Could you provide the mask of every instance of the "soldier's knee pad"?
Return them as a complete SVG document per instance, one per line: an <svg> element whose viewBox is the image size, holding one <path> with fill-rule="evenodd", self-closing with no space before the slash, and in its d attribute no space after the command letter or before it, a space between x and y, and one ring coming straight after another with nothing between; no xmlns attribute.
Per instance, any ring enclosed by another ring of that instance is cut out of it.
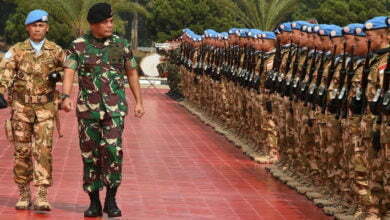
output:
<svg viewBox="0 0 390 220"><path fill-rule="evenodd" d="M13 132L14 137L14 141L17 143L18 142L25 143L29 143L31 142L32 132L32 127L30 123L22 122L23 121L11 120Z"/></svg>

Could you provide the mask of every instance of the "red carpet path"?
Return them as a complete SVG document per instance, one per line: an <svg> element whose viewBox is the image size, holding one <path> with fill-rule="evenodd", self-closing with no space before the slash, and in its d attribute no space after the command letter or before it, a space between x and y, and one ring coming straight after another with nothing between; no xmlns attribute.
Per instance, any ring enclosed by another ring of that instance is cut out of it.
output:
<svg viewBox="0 0 390 220"><path fill-rule="evenodd" d="M215 133L213 129L201 123L198 119L165 95L167 90L150 88L143 90L144 105L147 112L143 119L136 119L132 114L127 117L124 139L124 154L123 181L119 190L118 203L123 213L122 219L268 219L272 220L283 219L330 219L304 197L280 183L264 171L264 167L250 160L222 136ZM82 166L78 142L77 125L75 113L60 113L64 138L59 139L55 136L53 175L54 182L49 192L49 198L53 207L52 211L46 214L35 213L34 211L18 211L14 209L18 194L13 179L13 149L6 139L3 128L4 122L9 116L9 109L0 111L1 128L0 137L0 219L83 219L83 212L88 206L88 195L82 191ZM133 99L128 93L128 100ZM105 193L101 192L102 201Z"/></svg>

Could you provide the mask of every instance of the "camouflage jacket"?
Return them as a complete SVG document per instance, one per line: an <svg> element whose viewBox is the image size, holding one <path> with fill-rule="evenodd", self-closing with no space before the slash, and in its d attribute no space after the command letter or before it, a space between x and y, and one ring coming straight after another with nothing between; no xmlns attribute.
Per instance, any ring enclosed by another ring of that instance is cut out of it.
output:
<svg viewBox="0 0 390 220"><path fill-rule="evenodd" d="M368 77L367 95L368 101L372 101L373 100L375 96L377 91L382 88L384 77L384 72L387 62L387 57L390 56L390 47L386 47L388 48L382 49L380 50L375 53L370 62L370 71Z"/></svg>
<svg viewBox="0 0 390 220"><path fill-rule="evenodd" d="M129 47L129 43L126 40L115 35L105 39L97 39L90 34L86 34L72 42L65 65L68 68L78 71L79 93L77 103L77 115L79 118L102 119L106 113L111 117L118 117L127 115L128 109L125 94L125 71L138 66Z"/></svg>
<svg viewBox="0 0 390 220"><path fill-rule="evenodd" d="M12 88L12 93L21 96L40 96L52 93L55 89L55 85L48 80L49 73L63 66L65 58L65 52L57 45L53 42L46 40L43 45L40 54L36 55L29 39L28 39L23 42L18 43L10 48L0 64L0 93L4 93L8 89Z"/></svg>

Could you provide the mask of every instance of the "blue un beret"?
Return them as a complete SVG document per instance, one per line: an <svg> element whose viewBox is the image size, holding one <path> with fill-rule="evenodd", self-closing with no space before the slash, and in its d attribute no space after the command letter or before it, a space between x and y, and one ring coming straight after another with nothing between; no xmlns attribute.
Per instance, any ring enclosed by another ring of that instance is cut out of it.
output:
<svg viewBox="0 0 390 220"><path fill-rule="evenodd" d="M375 17L365 22L364 26L366 31L369 30L381 29L385 28L389 28L390 26L390 21L388 16L378 16L380 17Z"/></svg>
<svg viewBox="0 0 390 220"><path fill-rule="evenodd" d="M276 38L276 36L274 32L270 32L267 31L263 32L262 37L264 39L268 39L275 40Z"/></svg>
<svg viewBox="0 0 390 220"><path fill-rule="evenodd" d="M321 36L330 36L331 28L326 24L321 24L319 25L319 29L317 33L317 34Z"/></svg>
<svg viewBox="0 0 390 220"><path fill-rule="evenodd" d="M309 33L309 31L313 26L313 24L309 23L307 24L302 25L301 30L302 31L308 33Z"/></svg>
<svg viewBox="0 0 390 220"><path fill-rule="evenodd" d="M254 39L260 38L262 32L260 30L256 29L249 29L249 32L247 33L248 37L249 37L256 38Z"/></svg>
<svg viewBox="0 0 390 220"><path fill-rule="evenodd" d="M228 33L231 34L235 34L238 29L236 28L232 28L230 29L229 29Z"/></svg>
<svg viewBox="0 0 390 220"><path fill-rule="evenodd" d="M328 27L330 30L329 36L332 38L338 37L342 37L343 36L343 32L341 27L337 25L331 24L332 25L328 25Z"/></svg>
<svg viewBox="0 0 390 220"><path fill-rule="evenodd" d="M31 11L27 16L25 21L25 25L26 25L41 21L43 22L47 22L48 20L48 13L46 11L39 9L38 9Z"/></svg>
<svg viewBox="0 0 390 220"><path fill-rule="evenodd" d="M216 30L210 29L208 29L204 31L204 36L207 37L214 38L218 37L218 32L214 31Z"/></svg>
<svg viewBox="0 0 390 220"><path fill-rule="evenodd" d="M343 34L348 35L352 35L359 36L363 37L367 35L365 34L364 29L364 24L355 23L347 25L343 29Z"/></svg>
<svg viewBox="0 0 390 220"><path fill-rule="evenodd" d="M245 28L241 28L240 30L239 28L238 35L238 36L243 37L247 37L248 36L248 32L250 32L250 30Z"/></svg>
<svg viewBox="0 0 390 220"><path fill-rule="evenodd" d="M292 32L291 23L292 22L284 22L286 23L281 23L283 24L279 25L278 29L281 31Z"/></svg>
<svg viewBox="0 0 390 220"><path fill-rule="evenodd" d="M293 23L292 21L291 28L297 30L301 30L302 26L305 25L309 24L309 22L303 21L294 21Z"/></svg>

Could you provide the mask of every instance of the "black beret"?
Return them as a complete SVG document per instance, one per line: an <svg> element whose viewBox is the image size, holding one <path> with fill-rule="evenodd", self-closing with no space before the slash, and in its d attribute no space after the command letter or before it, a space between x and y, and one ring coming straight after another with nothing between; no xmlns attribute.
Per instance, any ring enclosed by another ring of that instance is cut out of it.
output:
<svg viewBox="0 0 390 220"><path fill-rule="evenodd" d="M88 12L87 19L90 24L93 24L98 23L113 16L112 13L111 5L106 3L99 3L95 4L90 8Z"/></svg>

